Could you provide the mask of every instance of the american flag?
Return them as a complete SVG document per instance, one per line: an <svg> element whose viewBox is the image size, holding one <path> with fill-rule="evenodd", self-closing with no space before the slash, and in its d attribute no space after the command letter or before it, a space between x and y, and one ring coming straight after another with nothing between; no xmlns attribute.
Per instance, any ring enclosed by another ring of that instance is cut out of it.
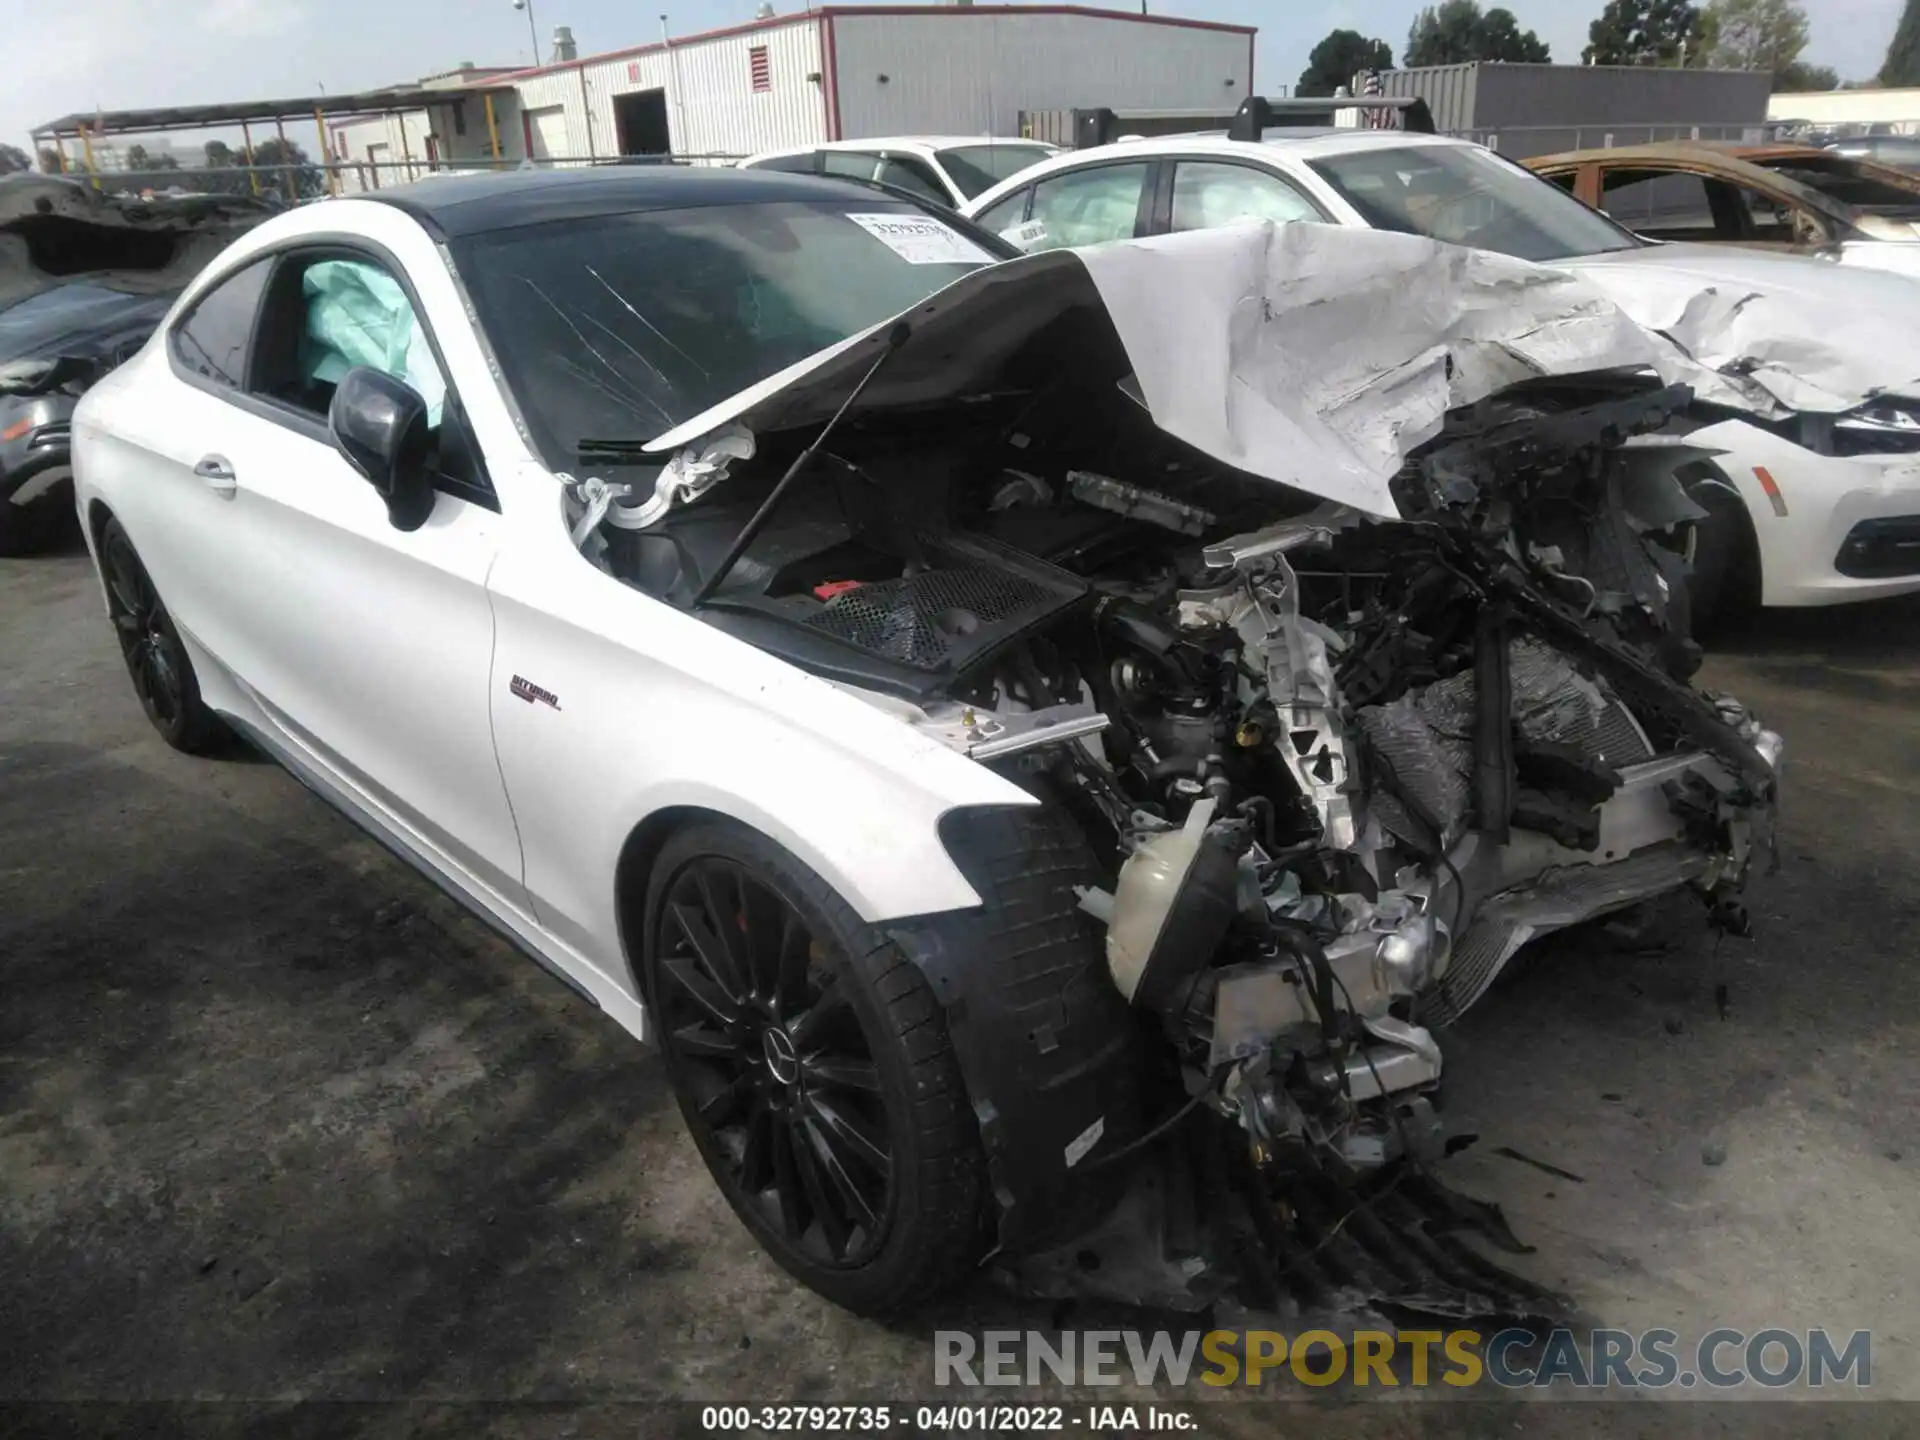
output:
<svg viewBox="0 0 1920 1440"><path fill-rule="evenodd" d="M1362 110L1362 123L1365 129L1398 129L1396 111L1382 107ZM1364 76L1361 93L1365 97L1383 97L1383 85L1377 72L1370 71Z"/></svg>

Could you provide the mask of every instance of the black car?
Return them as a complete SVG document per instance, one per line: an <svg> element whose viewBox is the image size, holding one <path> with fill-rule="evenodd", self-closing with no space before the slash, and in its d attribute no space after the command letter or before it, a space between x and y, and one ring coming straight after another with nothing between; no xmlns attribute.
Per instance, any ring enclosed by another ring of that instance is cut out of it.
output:
<svg viewBox="0 0 1920 1440"><path fill-rule="evenodd" d="M59 538L72 512L70 418L83 391L143 345L185 285L233 238L271 212L259 202L232 196L107 197L66 179L18 174L0 179L0 555L26 554Z"/></svg>

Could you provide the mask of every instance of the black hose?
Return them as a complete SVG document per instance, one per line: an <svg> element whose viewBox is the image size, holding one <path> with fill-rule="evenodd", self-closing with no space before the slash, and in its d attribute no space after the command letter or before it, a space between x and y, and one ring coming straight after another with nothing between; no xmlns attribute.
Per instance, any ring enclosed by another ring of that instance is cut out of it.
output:
<svg viewBox="0 0 1920 1440"><path fill-rule="evenodd" d="M1106 1168L1140 1151L1168 1134L1198 1108L1200 1104L1218 1091L1232 1067L1223 1066L1210 1074L1206 1084L1170 1115L1124 1145L1092 1160L1079 1167L1082 1175Z"/></svg>

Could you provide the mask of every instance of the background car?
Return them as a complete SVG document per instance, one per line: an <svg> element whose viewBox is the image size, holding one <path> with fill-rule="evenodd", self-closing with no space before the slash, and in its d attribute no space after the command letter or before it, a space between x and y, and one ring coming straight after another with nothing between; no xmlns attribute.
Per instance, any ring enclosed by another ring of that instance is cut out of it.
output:
<svg viewBox="0 0 1920 1440"><path fill-rule="evenodd" d="M1840 138L1829 141L1823 148L1846 158L1866 161L1910 173L1920 170L1920 136L1909 134L1886 134Z"/></svg>
<svg viewBox="0 0 1920 1440"><path fill-rule="evenodd" d="M1087 245L1255 220L1309 222L1400 231L1533 260L1581 275L1648 328L1668 330L1701 298L1721 290L1763 299L1743 310L1744 333L1713 342L1762 348L1711 356L1712 365L1751 370L1760 352L1781 372L1806 369L1823 343L1834 368L1848 371L1848 396L1803 415L1782 403L1778 423L1754 424L1750 415L1704 404L1688 427L1704 453L1691 466L1690 492L1707 514L1679 538L1693 558L1696 620L1704 626L1757 606L1825 605L1920 590L1920 403L1877 394L1884 388L1912 395L1920 373L1920 290L1904 277L1783 254L1696 244L1650 244L1542 178L1478 145L1445 137L1367 129L1275 130L1256 142L1206 134L1130 141L1063 153L973 199L962 212L1028 250Z"/></svg>
<svg viewBox="0 0 1920 1440"><path fill-rule="evenodd" d="M955 208L1025 168L1058 152L1058 147L1038 141L1005 137L916 136L839 141L762 153L740 162L742 168L772 169L884 184L926 200Z"/></svg>
<svg viewBox="0 0 1920 1440"><path fill-rule="evenodd" d="M78 399L97 379L140 348L188 280L231 238L271 212L253 201L219 196L149 201L100 195L72 181L21 174L0 179L0 555L25 554L49 545L72 527L70 419Z"/></svg>
<svg viewBox="0 0 1920 1440"><path fill-rule="evenodd" d="M1670 142L1531 158L1526 165L1645 238L1663 241L1706 242L1770 248L1808 255L1829 254L1846 263L1920 276L1920 178L1837 150L1800 145L1736 145L1705 142Z"/></svg>

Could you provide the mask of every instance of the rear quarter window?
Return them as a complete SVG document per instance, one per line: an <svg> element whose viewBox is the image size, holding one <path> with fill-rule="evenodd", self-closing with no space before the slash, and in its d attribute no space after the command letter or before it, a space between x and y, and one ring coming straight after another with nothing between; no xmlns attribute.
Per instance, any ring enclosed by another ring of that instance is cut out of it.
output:
<svg viewBox="0 0 1920 1440"><path fill-rule="evenodd" d="M217 386L238 389L244 385L251 337L271 263L261 259L231 274L203 294L173 327L168 342L175 361L191 374Z"/></svg>

